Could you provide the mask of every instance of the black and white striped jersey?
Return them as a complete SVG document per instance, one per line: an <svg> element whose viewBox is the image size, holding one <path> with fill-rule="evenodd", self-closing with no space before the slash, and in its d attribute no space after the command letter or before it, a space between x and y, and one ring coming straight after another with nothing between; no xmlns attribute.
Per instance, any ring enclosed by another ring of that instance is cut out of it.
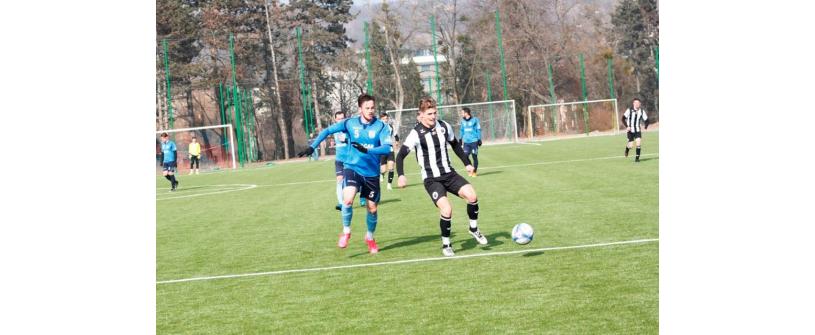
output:
<svg viewBox="0 0 815 335"><path fill-rule="evenodd" d="M444 174L454 172L448 153L447 147L447 143L455 140L453 128L450 124L439 119L434 127L428 128L418 122L401 144L411 150L415 150L418 163L421 169L423 179L430 177L439 177Z"/></svg>
<svg viewBox="0 0 815 335"><path fill-rule="evenodd" d="M643 128L646 128L648 119L646 112L642 109L635 110L632 108L628 108L623 115L623 122L626 127L631 127L631 132L641 132Z"/></svg>

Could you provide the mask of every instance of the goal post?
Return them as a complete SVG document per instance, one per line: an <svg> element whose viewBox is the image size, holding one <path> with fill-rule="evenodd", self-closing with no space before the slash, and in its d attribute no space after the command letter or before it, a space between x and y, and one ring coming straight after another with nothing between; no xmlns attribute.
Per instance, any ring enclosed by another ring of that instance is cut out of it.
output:
<svg viewBox="0 0 815 335"><path fill-rule="evenodd" d="M161 133L168 133L175 142L177 149L177 172L189 171L190 166L189 151L189 146L194 136L201 147L201 153L199 161L200 171L211 171L230 168L237 169L235 150L235 141L232 123L223 125L185 128L156 131L156 145L157 163L160 169L161 162L158 161L161 153L160 140Z"/></svg>
<svg viewBox="0 0 815 335"><path fill-rule="evenodd" d="M460 137L460 123L461 119L460 112L465 107L469 108L473 117L477 117L480 121L482 142L486 144L492 144L514 142L518 141L516 108L514 100L497 101L437 106L439 118L453 125L456 137ZM393 122L394 129L401 138L405 137L417 122L418 108L391 110L385 111Z"/></svg>
<svg viewBox="0 0 815 335"><path fill-rule="evenodd" d="M527 122L529 126L527 134L528 139L532 140L552 137L584 134L589 135L617 134L620 130L620 123L617 99L600 99L602 100L579 101L556 103L551 104L531 105L527 107Z"/></svg>

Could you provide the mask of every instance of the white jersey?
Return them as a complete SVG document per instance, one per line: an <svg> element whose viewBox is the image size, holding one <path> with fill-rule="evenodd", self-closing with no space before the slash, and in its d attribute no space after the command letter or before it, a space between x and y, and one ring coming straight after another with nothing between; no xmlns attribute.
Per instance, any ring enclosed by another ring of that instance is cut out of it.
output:
<svg viewBox="0 0 815 335"><path fill-rule="evenodd" d="M439 119L433 128L425 128L421 123L417 123L404 140L403 145L416 152L417 161L421 169L423 179L430 177L439 177L444 174L449 173L454 171L451 165L447 149L447 143L455 140L452 126L448 123Z"/></svg>
<svg viewBox="0 0 815 335"><path fill-rule="evenodd" d="M632 108L628 108L624 113L623 117L627 126L631 128L631 132L641 132L643 128L644 124L648 119L646 112L642 109L635 110Z"/></svg>

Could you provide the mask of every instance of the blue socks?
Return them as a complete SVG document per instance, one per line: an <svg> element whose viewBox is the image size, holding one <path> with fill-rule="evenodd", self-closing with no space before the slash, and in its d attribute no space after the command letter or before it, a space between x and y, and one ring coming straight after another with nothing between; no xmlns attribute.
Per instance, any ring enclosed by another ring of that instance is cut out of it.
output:
<svg viewBox="0 0 815 335"><path fill-rule="evenodd" d="M342 207L341 211L342 215L342 223L344 227L350 227L352 219L353 210L351 206L347 206L343 204Z"/></svg>
<svg viewBox="0 0 815 335"><path fill-rule="evenodd" d="M374 233L376 229L378 213L372 213L368 212L367 215L367 221L366 219L367 227L367 233L368 233L366 237L372 238L373 234Z"/></svg>

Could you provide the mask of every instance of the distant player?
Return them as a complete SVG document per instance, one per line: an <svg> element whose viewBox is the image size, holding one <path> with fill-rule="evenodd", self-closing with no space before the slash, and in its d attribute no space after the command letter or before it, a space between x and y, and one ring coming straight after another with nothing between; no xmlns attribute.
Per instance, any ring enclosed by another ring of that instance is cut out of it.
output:
<svg viewBox="0 0 815 335"><path fill-rule="evenodd" d="M194 174L199 174L199 169L201 150L200 143L198 143L196 138L197 137L193 136L189 145L188 150L190 162L190 170L189 174L192 175L194 171ZM193 169L194 166L194 170Z"/></svg>
<svg viewBox="0 0 815 335"><path fill-rule="evenodd" d="M463 150L468 159L471 154L474 168L472 172L467 171L470 177L477 177L478 161L478 147L482 146L481 135L481 130L480 121L477 117L473 117L469 108L465 106L461 111L462 120L460 126L460 137L463 143Z"/></svg>
<svg viewBox="0 0 815 335"><path fill-rule="evenodd" d="M342 210L343 190L343 177L344 161L347 159L348 139L345 132L338 132L333 134L335 145L335 149L336 153L335 158L335 174L337 182L336 185L336 193L338 202L335 208L338 210ZM344 111L339 111L334 114L335 124L343 121L346 117Z"/></svg>
<svg viewBox="0 0 815 335"><path fill-rule="evenodd" d="M436 101L427 97L420 100L419 107L419 121L406 137L396 158L396 165L398 176L398 186L403 189L407 183L407 179L404 174L404 160L412 148L416 150L417 161L421 170L425 188L434 203L440 210L440 225L442 244L442 252L444 256L455 256L450 242L452 211L452 206L446 195L448 191L468 201L467 210L469 218L469 232L479 244L484 245L489 243L478 228L477 223L479 208L475 190L464 178L457 174L450 163L448 151L448 142L469 173L475 169L463 151L460 142L455 138L453 128L447 122L437 119Z"/></svg>
<svg viewBox="0 0 815 335"><path fill-rule="evenodd" d="M392 191L392 182L394 174L393 170L394 166L394 148L398 143L399 139L398 134L395 133L393 127L389 121L389 117L387 113L384 112L380 114L380 120L388 126L390 130L392 137L391 139L393 143L391 150L387 155L380 156L380 181L383 181L385 172L387 172L388 176L387 183L387 189Z"/></svg>
<svg viewBox="0 0 815 335"><path fill-rule="evenodd" d="M165 132L160 135L161 141L162 159L162 169L164 177L171 182L171 191L175 191L179 183L174 175L177 165L177 148L175 143L169 139L169 135Z"/></svg>
<svg viewBox="0 0 815 335"><path fill-rule="evenodd" d="M350 225L352 217L352 206L357 190L361 190L361 197L367 198L367 231L365 240L370 254L379 252L373 235L377 224L377 205L380 197L379 176L379 156L387 154L391 149L391 136L388 127L375 117L375 98L369 95L364 94L358 97L358 104L360 115L349 118L337 123L322 131L312 144L305 150L298 153L298 157L312 154L317 146L329 135L340 132L345 133L350 145L347 149L347 156L344 162L343 179L344 184L342 214L343 231L338 240L338 247L343 248L347 247L351 232Z"/></svg>
<svg viewBox="0 0 815 335"><path fill-rule="evenodd" d="M632 99L632 107L628 108L624 113L622 119L623 124L627 127L627 134L628 142L625 151L625 157L628 157L632 144L636 143L636 151L635 162L639 162L641 153L641 134L642 128L647 129L649 124L648 118L645 110L641 108L641 101L637 98Z"/></svg>

